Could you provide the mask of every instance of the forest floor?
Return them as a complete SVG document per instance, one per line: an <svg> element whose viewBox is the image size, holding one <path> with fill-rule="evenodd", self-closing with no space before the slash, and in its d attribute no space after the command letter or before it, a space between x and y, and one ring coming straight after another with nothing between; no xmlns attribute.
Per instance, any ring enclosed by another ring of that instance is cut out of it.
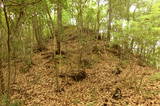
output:
<svg viewBox="0 0 160 106"><path fill-rule="evenodd" d="M16 101L19 100L23 101L25 106L129 106L160 106L160 81L155 74L159 74L157 69L147 66L143 66L139 65L138 60L135 58L128 60L122 60L113 53L109 51L103 49L97 52L98 53L87 52L83 50L85 53L82 58L87 60L87 61L83 69L87 74L87 76L84 80L77 82L69 78L59 78L59 84L62 92L55 92L56 83L55 80L55 73L56 73L54 61L50 61L52 60L53 51L52 40L49 40L45 47L48 49L41 52L34 53L32 59L32 66L30 67L28 72L23 73L19 71L16 79L16 83L12 84L12 100ZM62 49L65 53L61 63L60 73L72 73L73 71L78 69L77 62L79 54L78 43L75 39L64 43ZM113 98L116 89L119 89L121 91L118 98ZM93 42L101 48L103 47L103 41ZM121 70L120 73L113 72L117 70L117 69ZM88 47L87 50L91 50Z"/></svg>

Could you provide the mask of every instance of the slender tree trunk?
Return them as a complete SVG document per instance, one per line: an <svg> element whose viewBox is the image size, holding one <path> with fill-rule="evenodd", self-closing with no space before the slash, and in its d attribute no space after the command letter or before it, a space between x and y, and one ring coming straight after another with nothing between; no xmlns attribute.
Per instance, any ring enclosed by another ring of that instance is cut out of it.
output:
<svg viewBox="0 0 160 106"><path fill-rule="evenodd" d="M16 20L15 24L14 26L13 24L14 28L12 28L12 33L11 31L12 35L14 35L12 39L11 37L12 41L10 42L13 42L20 39L17 38L20 36L20 31L22 27L22 21L21 20L23 16L23 11L21 8L20 11L18 14L17 13L15 18ZM13 62L14 60L13 64L14 68L15 69L11 71L15 71L13 73L13 81L11 77L12 82L10 83L15 83L16 82L17 70L16 61L14 58ZM17 54L15 53L19 50L16 50L16 47L13 47L13 52L12 50L13 56L14 57L16 58ZM12 43L11 44L12 46Z"/></svg>
<svg viewBox="0 0 160 106"><path fill-rule="evenodd" d="M133 53L134 45L134 40L133 37L130 43L130 48Z"/></svg>
<svg viewBox="0 0 160 106"><path fill-rule="evenodd" d="M46 10L46 11L50 21L49 20L50 24L49 22L48 24L51 34L51 36L54 37L54 33L53 35L54 29L54 22L51 16L48 6L46 1L45 0ZM50 27L50 25L51 25L51 26Z"/></svg>
<svg viewBox="0 0 160 106"><path fill-rule="evenodd" d="M56 84L57 88L56 86L56 91L60 92L60 90L58 76L61 69L60 70L61 66L61 42L62 28L62 3L61 5L62 1L61 0L59 1L57 1L57 21L58 33L56 37L57 43L57 51L58 55L56 65Z"/></svg>
<svg viewBox="0 0 160 106"><path fill-rule="evenodd" d="M11 31L9 23L9 19L8 19L6 7L4 3L4 0L2 0L3 6L4 4L3 10L5 17L7 28L7 34L8 36L7 41L8 55L8 61L7 59L8 63L8 80L7 89L7 93L8 101L7 106L10 104L10 82L11 68L10 57L11 53L10 40Z"/></svg>
<svg viewBox="0 0 160 106"><path fill-rule="evenodd" d="M107 40L110 41L111 39L111 30L112 16L112 5L111 0L108 0L109 4L109 8L108 13L109 16L107 17L109 18L108 21L108 27L107 30L108 28L107 33Z"/></svg>
<svg viewBox="0 0 160 106"><path fill-rule="evenodd" d="M2 68L2 53L0 52L0 95L3 94L4 94L5 88L4 84L5 86L4 81L4 80ZM1 13L2 13L0 9L0 26L2 23L2 18ZM0 51L3 51L2 50L2 42L0 40ZM0 39L2 39L2 34L0 32ZM0 31L1 32L2 32L1 28Z"/></svg>
<svg viewBox="0 0 160 106"><path fill-rule="evenodd" d="M12 64L14 64L14 68L13 79L13 83L17 82L16 81L17 71L16 61L14 59L14 63ZM16 57L16 47L13 51L13 57Z"/></svg>
<svg viewBox="0 0 160 106"><path fill-rule="evenodd" d="M96 28L97 32L98 33L99 33L100 25L100 0L97 0L98 9L97 12L97 30Z"/></svg>
<svg viewBox="0 0 160 106"><path fill-rule="evenodd" d="M37 15L35 15L32 20L32 26L33 24L32 28L33 26L33 31L38 45L38 49L41 50L45 49L44 48L44 46L42 40L42 30L43 30L40 22L40 18L39 20Z"/></svg>
<svg viewBox="0 0 160 106"><path fill-rule="evenodd" d="M2 10L0 8L0 28L2 28Z"/></svg>
<svg viewBox="0 0 160 106"><path fill-rule="evenodd" d="M5 86L4 81L3 72L1 68L2 68L2 60L0 56L0 94L4 94L5 90Z"/></svg>
<svg viewBox="0 0 160 106"><path fill-rule="evenodd" d="M83 3L82 0L78 0L77 5L78 3L77 12L78 10L77 20L78 24L77 22L78 25L77 25L79 32L79 36L81 36L83 27L83 6L82 8Z"/></svg>
<svg viewBox="0 0 160 106"><path fill-rule="evenodd" d="M83 15L82 4L82 0L80 0L80 4L79 15L79 22L80 28L80 32L82 32L83 26Z"/></svg>
<svg viewBox="0 0 160 106"><path fill-rule="evenodd" d="M156 44L154 44L152 50L152 51L153 56L156 52Z"/></svg>
<svg viewBox="0 0 160 106"><path fill-rule="evenodd" d="M61 41L62 27L62 12L61 1L57 1L57 20L58 30L58 34L56 38L57 38L57 51L59 55L61 51Z"/></svg>
<svg viewBox="0 0 160 106"><path fill-rule="evenodd" d="M140 49L140 55L143 56L144 44L142 42Z"/></svg>

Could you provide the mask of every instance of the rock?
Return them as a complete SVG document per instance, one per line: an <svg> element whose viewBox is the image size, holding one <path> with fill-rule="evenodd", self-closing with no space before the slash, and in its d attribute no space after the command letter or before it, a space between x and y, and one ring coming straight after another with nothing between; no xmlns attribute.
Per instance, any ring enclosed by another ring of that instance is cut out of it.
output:
<svg viewBox="0 0 160 106"><path fill-rule="evenodd" d="M84 71L82 71L76 74L72 75L69 76L75 81L81 81L87 77L87 73Z"/></svg>

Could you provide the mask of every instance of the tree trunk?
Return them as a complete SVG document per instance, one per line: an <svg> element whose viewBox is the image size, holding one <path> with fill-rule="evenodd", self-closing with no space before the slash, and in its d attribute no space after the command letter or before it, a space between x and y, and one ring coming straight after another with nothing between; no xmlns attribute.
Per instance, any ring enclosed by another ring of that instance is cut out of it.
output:
<svg viewBox="0 0 160 106"><path fill-rule="evenodd" d="M9 19L8 19L6 7L4 3L4 0L2 0L2 2L4 5L3 11L5 16L5 19L7 27L7 36L8 34L7 38L7 42L8 56L8 60L7 58L8 66L8 77L7 90L7 95L8 99L7 106L10 104L10 80L11 72L11 68L10 57L11 53L10 40L11 31L9 23Z"/></svg>
<svg viewBox="0 0 160 106"><path fill-rule="evenodd" d="M134 46L134 40L133 37L130 43L130 48L131 52L133 52Z"/></svg>
<svg viewBox="0 0 160 106"><path fill-rule="evenodd" d="M45 1L46 9L46 11L50 21L48 22L47 23L51 33L51 37L54 37L54 22L51 16L47 3L47 1Z"/></svg>
<svg viewBox="0 0 160 106"><path fill-rule="evenodd" d="M112 5L111 0L107 1L109 2L109 6L108 15L109 20L108 18L108 25L107 36L107 40L110 41L111 37L111 30L112 16Z"/></svg>
<svg viewBox="0 0 160 106"><path fill-rule="evenodd" d="M83 9L82 4L83 6L83 1L82 0L78 0L77 3L78 7L77 5L77 13L78 11L77 20L77 27L79 31L79 36L81 36L83 27Z"/></svg>
<svg viewBox="0 0 160 106"><path fill-rule="evenodd" d="M97 32L98 33L99 33L100 25L100 0L98 0L97 3L98 7L97 14L97 30L96 28Z"/></svg>
<svg viewBox="0 0 160 106"><path fill-rule="evenodd" d="M80 28L80 32L82 32L83 26L83 15L82 4L82 0L80 0L80 4L79 15L79 22Z"/></svg>
<svg viewBox="0 0 160 106"><path fill-rule="evenodd" d="M41 20L38 20L38 16L36 14L32 19L32 26L33 24L32 28L33 26L33 30L38 46L39 51L40 50L44 49L44 46L42 42L42 27L40 23L38 22Z"/></svg>
<svg viewBox="0 0 160 106"><path fill-rule="evenodd" d="M60 92L60 89L58 77L60 71L61 65L61 42L62 28L62 5L61 7L62 3L61 5L62 1L61 0L59 1L57 0L57 20L58 34L56 36L57 48L56 52L57 50L57 53L58 57L56 57L57 61L55 65L56 67L56 91L59 92Z"/></svg>
<svg viewBox="0 0 160 106"><path fill-rule="evenodd" d="M5 88L4 80L3 73L2 68L1 70L2 66L2 60L0 56L0 94L4 94Z"/></svg>
<svg viewBox="0 0 160 106"><path fill-rule="evenodd" d="M57 1L57 20L58 30L58 34L56 35L57 43L57 51L59 55L61 51L61 41L62 27L62 12L61 1Z"/></svg>
<svg viewBox="0 0 160 106"><path fill-rule="evenodd" d="M4 85L4 80L2 68L2 53L0 53L0 96L2 93L3 95L5 90ZM0 9L0 27L1 27L2 21L2 14L1 16L2 12ZM1 52L2 50L2 44L0 40L0 50ZM0 32L0 38L1 39L3 38L1 37L2 35ZM0 31L1 32L3 31L0 29Z"/></svg>

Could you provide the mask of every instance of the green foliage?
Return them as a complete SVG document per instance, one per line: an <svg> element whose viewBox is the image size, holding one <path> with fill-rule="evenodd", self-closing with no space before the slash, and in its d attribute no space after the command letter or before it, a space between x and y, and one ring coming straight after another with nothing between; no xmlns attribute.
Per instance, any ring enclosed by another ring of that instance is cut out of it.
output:
<svg viewBox="0 0 160 106"><path fill-rule="evenodd" d="M154 74L150 77L151 82L152 81L160 81L160 72L158 72Z"/></svg>
<svg viewBox="0 0 160 106"><path fill-rule="evenodd" d="M71 14L67 11L63 11L63 16L62 14L63 18L63 24L68 25L70 24Z"/></svg>

